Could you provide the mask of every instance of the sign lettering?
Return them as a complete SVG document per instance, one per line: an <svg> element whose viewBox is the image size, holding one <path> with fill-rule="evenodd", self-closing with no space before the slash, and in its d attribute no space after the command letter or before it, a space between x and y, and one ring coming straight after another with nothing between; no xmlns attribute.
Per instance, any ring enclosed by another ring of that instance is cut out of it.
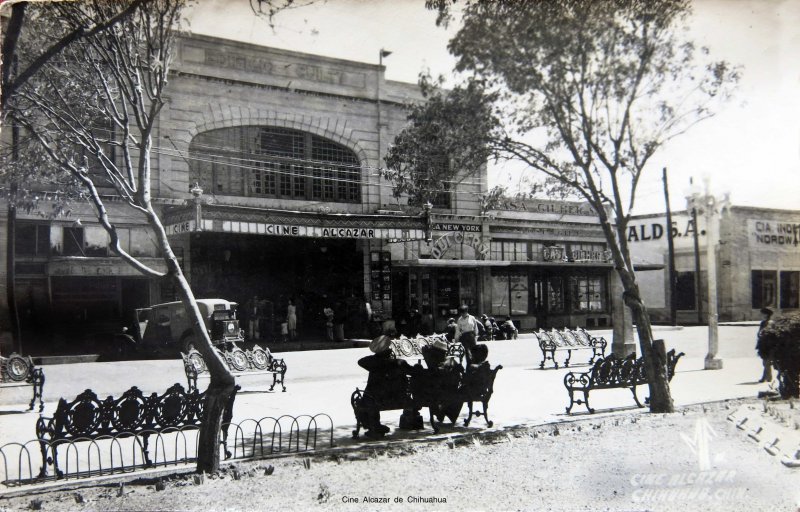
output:
<svg viewBox="0 0 800 512"><path fill-rule="evenodd" d="M751 247L770 247L780 249L796 249L800 244L800 223L795 223L782 221L766 220L748 219L749 242Z"/></svg>
<svg viewBox="0 0 800 512"><path fill-rule="evenodd" d="M482 241L480 236L473 233L464 233L460 231L445 233L434 243L430 253L434 258L439 259L455 244L465 244L475 249L484 259L488 257L489 251L489 246Z"/></svg>

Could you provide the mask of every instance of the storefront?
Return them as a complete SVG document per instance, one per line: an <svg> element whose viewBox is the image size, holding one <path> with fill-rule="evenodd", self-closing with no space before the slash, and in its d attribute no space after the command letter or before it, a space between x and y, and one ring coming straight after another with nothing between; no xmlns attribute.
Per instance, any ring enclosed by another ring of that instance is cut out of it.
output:
<svg viewBox="0 0 800 512"><path fill-rule="evenodd" d="M441 331L449 317L456 317L458 305L467 304L474 315L485 314L502 320L509 316L523 329L562 327L607 327L611 325L612 297L609 288L609 278L613 270L603 235L594 212L584 203L542 200L519 201L519 207L492 211L484 216L432 216L432 243L416 244L396 250L398 260L393 264L394 308L396 317L406 311L419 311L424 322Z"/></svg>
<svg viewBox="0 0 800 512"><path fill-rule="evenodd" d="M718 290L718 312L720 321L759 320L761 307L771 308L777 313L800 310L800 212L796 211L737 206L733 206L720 217L720 244L715 247ZM693 220L687 211L673 213L671 230L666 225L665 216L661 214L633 217L629 228L628 241L634 261L640 264L661 264L664 269L641 273L637 275L645 302L654 322L670 322L671 289L668 277L668 250L667 237L671 235L674 243L676 276L674 289L678 324L705 323L708 312L706 253L708 249L705 221L700 215L696 231ZM695 232L697 236L697 251L695 252Z"/></svg>

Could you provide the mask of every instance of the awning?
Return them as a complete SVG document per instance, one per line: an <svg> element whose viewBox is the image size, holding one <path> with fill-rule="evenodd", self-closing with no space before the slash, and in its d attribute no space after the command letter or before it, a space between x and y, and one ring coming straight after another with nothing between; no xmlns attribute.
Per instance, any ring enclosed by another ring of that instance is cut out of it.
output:
<svg viewBox="0 0 800 512"><path fill-rule="evenodd" d="M412 216L406 215L310 212L259 208L252 207L202 204L172 209L165 213L164 224L168 234L173 235L192 232L232 233L321 238L381 239L394 241L403 240L425 240L428 227L428 218L423 215Z"/></svg>
<svg viewBox="0 0 800 512"><path fill-rule="evenodd" d="M421 259L401 260L391 262L393 267L456 267L460 268L487 267L505 267L516 266L548 268L556 267L565 268L600 268L609 269L613 268L613 264L606 262L569 262L511 261L485 260L471 260L467 259L463 260L447 259L419 258Z"/></svg>

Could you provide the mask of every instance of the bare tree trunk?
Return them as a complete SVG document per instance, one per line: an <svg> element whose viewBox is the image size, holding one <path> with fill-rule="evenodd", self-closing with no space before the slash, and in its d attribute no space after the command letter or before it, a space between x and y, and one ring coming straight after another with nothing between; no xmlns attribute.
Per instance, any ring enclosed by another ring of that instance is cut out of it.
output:
<svg viewBox="0 0 800 512"><path fill-rule="evenodd" d="M220 432L224 410L234 390L235 380L225 363L212 345L209 335L192 291L170 247L160 221L153 215L150 220L162 244L169 274L177 287L179 297L186 310L198 342L195 347L202 355L210 374L210 383L205 393L204 414L198 437L198 449L197 472L216 472L220 467Z"/></svg>
<svg viewBox="0 0 800 512"><path fill-rule="evenodd" d="M623 284L624 291L623 298L626 305L631 308L636 324L637 332L646 370L648 376L650 397L650 411L656 413L669 413L674 412L674 406L669 387L665 354L654 345L649 314L641 298L638 287L632 276L626 271L617 269Z"/></svg>

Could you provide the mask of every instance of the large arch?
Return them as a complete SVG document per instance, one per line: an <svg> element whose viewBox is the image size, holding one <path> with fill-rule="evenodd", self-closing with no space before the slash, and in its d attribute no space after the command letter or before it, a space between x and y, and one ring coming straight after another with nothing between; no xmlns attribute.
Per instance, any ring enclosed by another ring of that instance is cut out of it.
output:
<svg viewBox="0 0 800 512"><path fill-rule="evenodd" d="M273 121L267 124L243 124L213 128L196 134L189 145L190 179L216 194L318 201L361 203L362 171L361 159L350 147L322 135Z"/></svg>

